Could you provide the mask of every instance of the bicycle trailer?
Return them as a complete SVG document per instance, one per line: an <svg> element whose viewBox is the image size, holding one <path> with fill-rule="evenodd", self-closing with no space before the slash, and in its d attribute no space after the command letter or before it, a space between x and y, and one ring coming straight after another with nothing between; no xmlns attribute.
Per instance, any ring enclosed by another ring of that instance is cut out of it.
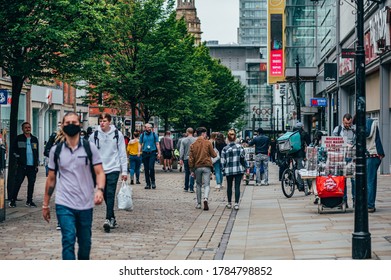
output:
<svg viewBox="0 0 391 280"><path fill-rule="evenodd" d="M340 208L342 212L346 212L346 202L344 201L345 185L345 176L334 176L331 175L327 176L316 176L316 186L319 200L318 205L318 213L322 213L325 208L336 208L336 207Z"/></svg>

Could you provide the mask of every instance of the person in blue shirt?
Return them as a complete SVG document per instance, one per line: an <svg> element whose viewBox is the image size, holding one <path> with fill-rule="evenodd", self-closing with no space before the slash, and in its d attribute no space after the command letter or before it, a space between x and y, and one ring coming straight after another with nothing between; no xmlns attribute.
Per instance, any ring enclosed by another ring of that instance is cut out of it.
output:
<svg viewBox="0 0 391 280"><path fill-rule="evenodd" d="M11 200L8 207L16 207L16 202L19 191L26 175L28 180L27 190L27 194L26 207L36 207L36 205L33 201L33 197L34 187L38 170L39 159L38 158L38 139L31 134L31 124L28 122L24 122L22 125L23 134L18 135L15 142L13 143L13 147L14 155L17 160L17 168L15 176L15 183L14 187L12 191Z"/></svg>
<svg viewBox="0 0 391 280"><path fill-rule="evenodd" d="M156 189L155 176L155 164L156 158L160 159L161 150L160 152L159 140L158 135L152 131L152 125L148 123L145 126L145 131L141 134L139 142L140 143L139 147L138 156L142 155L142 160L144 167L144 171L146 184L145 189Z"/></svg>

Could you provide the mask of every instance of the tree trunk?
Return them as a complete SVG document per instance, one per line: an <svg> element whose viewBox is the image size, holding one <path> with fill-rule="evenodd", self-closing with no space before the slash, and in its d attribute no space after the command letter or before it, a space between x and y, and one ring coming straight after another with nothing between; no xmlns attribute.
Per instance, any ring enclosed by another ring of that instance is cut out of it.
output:
<svg viewBox="0 0 391 280"><path fill-rule="evenodd" d="M133 134L135 130L136 114L136 103L133 101L130 102L131 110L131 137L133 140Z"/></svg>
<svg viewBox="0 0 391 280"><path fill-rule="evenodd" d="M9 159L8 167L7 188L7 197L11 199L12 192L14 188L16 167L16 159L14 155L14 149L13 147L16 140L17 133L18 117L19 100L25 78L16 76L11 76L12 84L12 97L10 117L10 125L9 136L10 142L8 146L9 147L9 151L8 155Z"/></svg>

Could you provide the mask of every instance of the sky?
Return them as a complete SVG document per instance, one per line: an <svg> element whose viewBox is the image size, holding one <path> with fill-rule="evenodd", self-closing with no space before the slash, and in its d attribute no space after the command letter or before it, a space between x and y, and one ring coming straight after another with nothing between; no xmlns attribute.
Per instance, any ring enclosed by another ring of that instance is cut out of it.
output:
<svg viewBox="0 0 391 280"><path fill-rule="evenodd" d="M202 33L201 37L201 41L218 40L220 44L237 43L237 29L239 26L239 0L195 0L195 5L197 9L197 15L201 22L201 29Z"/></svg>

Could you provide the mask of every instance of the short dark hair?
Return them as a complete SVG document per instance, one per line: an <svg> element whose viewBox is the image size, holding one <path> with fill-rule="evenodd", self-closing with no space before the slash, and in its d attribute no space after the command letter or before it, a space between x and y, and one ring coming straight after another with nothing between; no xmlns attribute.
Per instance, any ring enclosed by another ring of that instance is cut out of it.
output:
<svg viewBox="0 0 391 280"><path fill-rule="evenodd" d="M263 134L264 132L264 131L260 126L260 129L259 127L257 131L258 133L259 134Z"/></svg>
<svg viewBox="0 0 391 280"><path fill-rule="evenodd" d="M198 136L200 136L202 133L207 132L207 129L204 127L199 127L196 129L197 135Z"/></svg>
<svg viewBox="0 0 391 280"><path fill-rule="evenodd" d="M32 125L28 122L23 122L21 126L23 129L24 125L29 124L27 125Z"/></svg>
<svg viewBox="0 0 391 280"><path fill-rule="evenodd" d="M112 118L110 114L103 112L105 113L101 113L98 118L98 121L105 118L110 122L111 122Z"/></svg>
<svg viewBox="0 0 391 280"><path fill-rule="evenodd" d="M344 113L343 119L350 120L352 119L352 117L350 113L346 113L345 115Z"/></svg>

